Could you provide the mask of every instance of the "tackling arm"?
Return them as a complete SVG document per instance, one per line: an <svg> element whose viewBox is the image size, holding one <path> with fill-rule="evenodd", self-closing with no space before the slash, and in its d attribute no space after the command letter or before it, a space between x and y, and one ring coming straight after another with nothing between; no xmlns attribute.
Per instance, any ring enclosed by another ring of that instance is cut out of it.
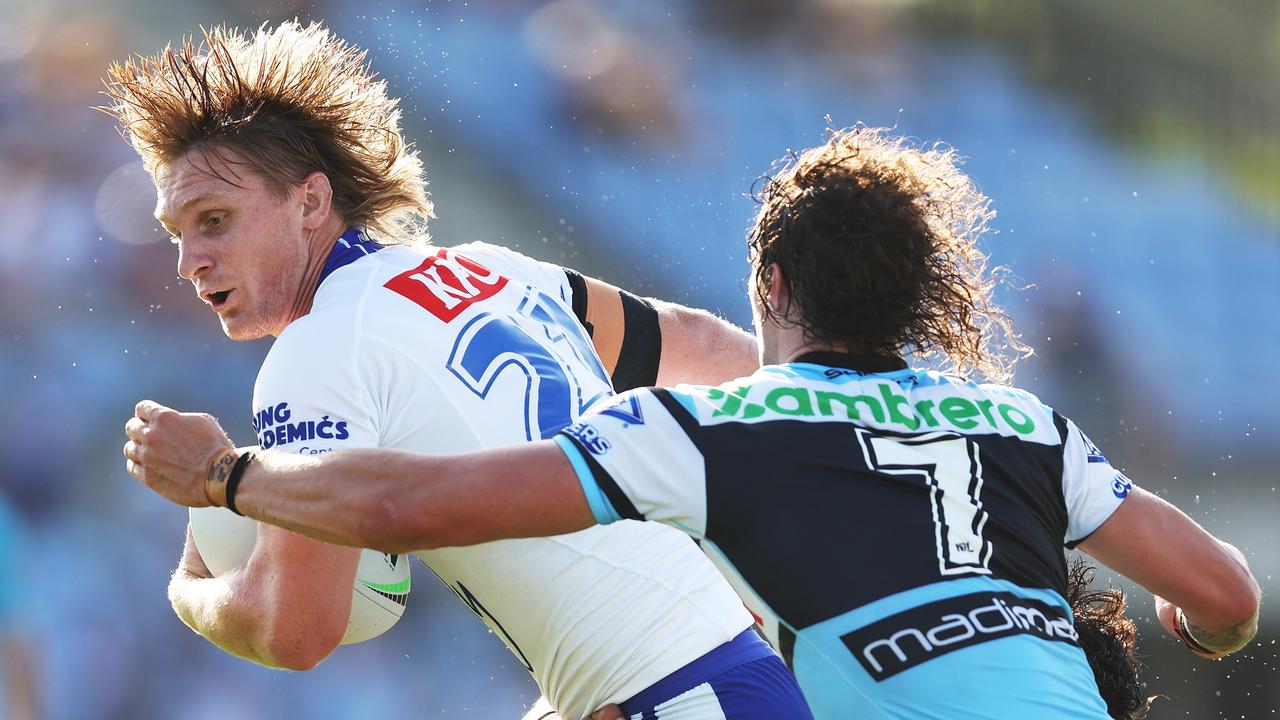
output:
<svg viewBox="0 0 1280 720"><path fill-rule="evenodd" d="M1192 638L1187 644L1203 657L1219 657L1242 648L1256 635L1261 592L1240 551L1210 534L1177 508L1154 495L1136 487L1110 518L1078 547L1155 594L1160 623L1172 634L1179 637L1185 632ZM1185 628L1178 628L1178 613L1185 615Z"/></svg>
<svg viewBox="0 0 1280 720"><path fill-rule="evenodd" d="M394 553L448 546L465 546L504 538L555 535L584 529L596 523L570 461L552 441L541 442L456 456L429 456L387 449L346 451L308 457L271 453L260 455L245 471L234 497L236 508L247 516L328 542Z"/></svg>

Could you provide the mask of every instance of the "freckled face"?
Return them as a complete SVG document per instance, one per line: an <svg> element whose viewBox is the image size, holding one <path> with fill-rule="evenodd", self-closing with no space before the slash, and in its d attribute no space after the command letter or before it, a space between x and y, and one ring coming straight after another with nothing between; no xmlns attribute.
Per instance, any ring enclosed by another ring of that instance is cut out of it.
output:
<svg viewBox="0 0 1280 720"><path fill-rule="evenodd" d="M198 296L216 312L226 335L234 340L249 340L280 333L291 320L291 309L302 292L307 259L301 193L295 188L282 199L269 189L263 178L249 169L239 154L224 148L191 151L157 172L158 202L156 216L171 234L179 248L178 274L193 283Z"/></svg>

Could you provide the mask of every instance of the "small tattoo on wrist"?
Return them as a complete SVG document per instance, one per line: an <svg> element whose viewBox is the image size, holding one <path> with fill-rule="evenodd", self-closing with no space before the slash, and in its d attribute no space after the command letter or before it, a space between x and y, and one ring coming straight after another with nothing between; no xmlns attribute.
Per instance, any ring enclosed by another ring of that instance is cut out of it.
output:
<svg viewBox="0 0 1280 720"><path fill-rule="evenodd" d="M226 485L237 459L236 453L232 450L227 450L209 468L205 485L205 494L210 504L221 507L225 502Z"/></svg>
<svg viewBox="0 0 1280 720"><path fill-rule="evenodd" d="M220 485L225 483L235 462L236 457L234 454L224 453L210 468L208 474L208 482L212 484L216 484Z"/></svg>

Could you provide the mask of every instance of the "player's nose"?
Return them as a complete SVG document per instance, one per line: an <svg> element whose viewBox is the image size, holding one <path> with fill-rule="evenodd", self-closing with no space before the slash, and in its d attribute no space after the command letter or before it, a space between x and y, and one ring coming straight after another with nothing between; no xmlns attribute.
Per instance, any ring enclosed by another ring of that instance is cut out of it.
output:
<svg viewBox="0 0 1280 720"><path fill-rule="evenodd" d="M210 270L213 264L213 259L204 249L192 243L182 240L179 244L178 273L182 278L193 281Z"/></svg>

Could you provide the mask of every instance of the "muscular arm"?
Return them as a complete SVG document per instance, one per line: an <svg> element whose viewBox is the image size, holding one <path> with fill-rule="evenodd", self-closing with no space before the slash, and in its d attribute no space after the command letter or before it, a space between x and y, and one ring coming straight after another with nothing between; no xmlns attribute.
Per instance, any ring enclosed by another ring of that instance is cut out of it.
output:
<svg viewBox="0 0 1280 720"><path fill-rule="evenodd" d="M1241 553L1234 547L1214 537L1174 506L1148 492L1135 487L1130 495L1101 527L1078 547L1104 564L1125 575L1156 595L1161 622L1172 632L1173 613L1180 607L1186 618L1193 639L1212 652L1210 657L1235 652L1256 635L1261 592Z"/></svg>
<svg viewBox="0 0 1280 720"><path fill-rule="evenodd" d="M759 367L759 360L755 337L708 312L654 299L640 299L607 283L570 272L571 285L574 290L574 311L591 333L593 343L618 391L651 385L714 384L751 374Z"/></svg>
<svg viewBox="0 0 1280 720"><path fill-rule="evenodd" d="M504 538L555 535L587 528L596 523L577 478L565 454L550 440L458 456L429 456L394 450L351 450L310 457L265 453L247 468L234 498L238 510L250 517L328 542L394 553L448 546L464 546Z"/></svg>
<svg viewBox="0 0 1280 720"><path fill-rule="evenodd" d="M337 647L346 631L359 550L329 545L270 526L261 526L253 550L245 564L214 579L201 558L188 527L182 556L168 586L168 597L177 615L193 630L227 652L267 666L303 670L318 664ZM176 412L150 401L142 401L125 427L129 441L124 448L129 472L145 482L182 478L202 495L205 478L221 477L224 482L227 468L214 460L233 449L230 440L211 416ZM204 459L193 467L192 458Z"/></svg>
<svg viewBox="0 0 1280 720"><path fill-rule="evenodd" d="M656 384L660 386L670 386L682 383L699 384L717 384L749 375L759 368L759 358L755 336L708 312L655 300L651 301L658 313L663 343Z"/></svg>
<svg viewBox="0 0 1280 720"><path fill-rule="evenodd" d="M262 525L254 551L246 564L213 579L199 556L189 529L182 557L169 585L168 594L172 607L185 624L224 651L269 667L299 670L309 669L324 659L339 645L346 628L359 550L319 542L273 527Z"/></svg>

